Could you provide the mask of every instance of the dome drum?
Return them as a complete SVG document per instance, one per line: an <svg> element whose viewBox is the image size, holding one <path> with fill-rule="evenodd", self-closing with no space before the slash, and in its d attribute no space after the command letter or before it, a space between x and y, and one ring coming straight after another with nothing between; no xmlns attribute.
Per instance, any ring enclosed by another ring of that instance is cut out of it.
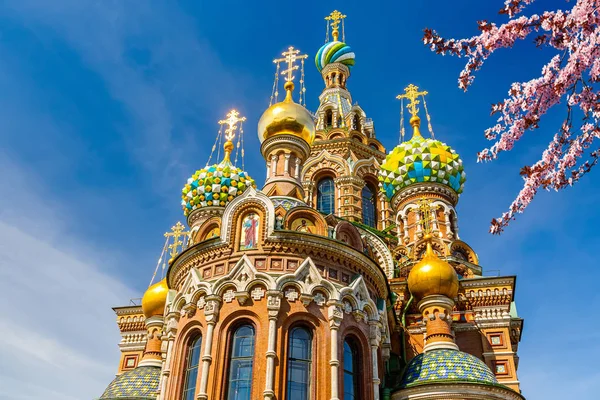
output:
<svg viewBox="0 0 600 400"><path fill-rule="evenodd" d="M281 148L285 148L287 152L296 152L301 159L306 159L310 154L310 145L303 139L295 135L289 136L281 133L275 136L270 137L261 144L261 153L265 156L269 155L275 150ZM281 145L285 143L285 147Z"/></svg>

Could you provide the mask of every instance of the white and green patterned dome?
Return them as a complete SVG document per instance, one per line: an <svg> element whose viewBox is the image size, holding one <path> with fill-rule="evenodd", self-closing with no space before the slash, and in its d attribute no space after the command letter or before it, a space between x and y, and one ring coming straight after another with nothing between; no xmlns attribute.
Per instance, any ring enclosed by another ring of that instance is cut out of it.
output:
<svg viewBox="0 0 600 400"><path fill-rule="evenodd" d="M387 156L379 173L380 187L390 201L396 193L412 184L430 182L434 182L448 186L458 194L462 193L463 188L466 178L462 162L458 154L449 146L437 140L422 137L417 130L411 139L395 147Z"/></svg>

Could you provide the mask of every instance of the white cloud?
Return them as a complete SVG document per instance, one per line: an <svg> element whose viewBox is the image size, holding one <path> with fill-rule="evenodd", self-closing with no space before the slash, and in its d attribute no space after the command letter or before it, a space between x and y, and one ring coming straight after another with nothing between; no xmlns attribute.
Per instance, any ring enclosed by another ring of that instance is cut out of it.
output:
<svg viewBox="0 0 600 400"><path fill-rule="evenodd" d="M117 280L101 272L103 262L111 259L110 252L97 248L84 237L74 238L63 228L69 217L55 200L47 202L57 204L56 208L39 205L33 197L28 195L27 185L34 184L43 191L44 187L39 177L10 161L3 155L0 164L0 175L7 178L0 190L0 302L4 305L0 310L0 357L3 366L0 370L0 400L42 398L55 400L96 398L114 376L117 367L119 334L111 307L126 302L128 298L134 297L134 292Z"/></svg>

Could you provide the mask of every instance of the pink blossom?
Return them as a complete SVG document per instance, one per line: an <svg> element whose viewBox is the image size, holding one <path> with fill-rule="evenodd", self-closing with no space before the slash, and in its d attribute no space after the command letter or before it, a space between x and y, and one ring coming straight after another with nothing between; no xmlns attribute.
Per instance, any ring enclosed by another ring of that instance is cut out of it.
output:
<svg viewBox="0 0 600 400"><path fill-rule="evenodd" d="M468 59L459 76L458 86L465 91L474 81L475 74L496 49L512 47L517 40L522 40L535 33L535 45L554 48L558 53L542 68L540 76L525 82L516 82L511 85L507 98L491 107L491 114L499 114L495 125L485 130L485 138L496 142L478 153L478 161L489 161L497 158L501 152L512 150L516 142L528 131L535 131L542 117L552 108L562 103L566 106L567 115L560 129L536 163L521 169L524 185L506 213L492 221L491 232L500 233L518 213L523 212L540 189L559 190L576 182L596 165L600 151L596 142L600 137L600 93L597 85L600 80L600 0L577 0L569 11L546 11L542 15L516 16L535 0L506 0L500 13L508 15L509 21L500 25L486 21L478 21L479 35L466 39L444 39L431 29L425 29L424 43L438 54L449 54ZM580 126L573 128L573 112L583 115L583 120L576 119Z"/></svg>

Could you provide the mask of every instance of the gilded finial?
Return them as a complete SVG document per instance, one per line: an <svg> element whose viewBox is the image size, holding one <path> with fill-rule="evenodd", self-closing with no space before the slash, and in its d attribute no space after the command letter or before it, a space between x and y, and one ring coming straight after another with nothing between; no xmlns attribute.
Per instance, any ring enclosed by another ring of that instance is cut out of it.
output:
<svg viewBox="0 0 600 400"><path fill-rule="evenodd" d="M413 128L413 137L421 137L420 129L420 117L418 116L419 108L417 107L420 102L418 99L419 96L424 96L428 94L428 91L419 91L417 86L410 84L404 89L405 93L397 96L396 99L408 99L409 103L407 107L411 115L410 123Z"/></svg>
<svg viewBox="0 0 600 400"><path fill-rule="evenodd" d="M233 141L235 137L235 133L237 129L237 124L246 120L246 117L239 117L239 112L233 108L227 115L227 119L217 122L221 125L227 124L227 128L225 130L225 137L226 141L224 145L224 153L225 151L224 160L229 162L230 155L234 148Z"/></svg>
<svg viewBox="0 0 600 400"><path fill-rule="evenodd" d="M284 88L286 91L286 97L284 102L293 102L292 96L292 92L294 88L294 84L293 81L295 77L293 74L295 70L299 70L299 65L296 65L296 61L305 59L309 56L306 54L300 54L300 50L296 49L292 46L290 46L287 51L281 54L285 57L273 60L273 62L279 65L279 63L283 62L287 63L287 68L280 72L285 76L285 82Z"/></svg>
<svg viewBox="0 0 600 400"><path fill-rule="evenodd" d="M346 17L347 16L343 14L337 10L335 10L328 16L324 18L328 21L332 21L330 22L332 29L332 36L334 41L338 41L339 35L339 25Z"/></svg>

